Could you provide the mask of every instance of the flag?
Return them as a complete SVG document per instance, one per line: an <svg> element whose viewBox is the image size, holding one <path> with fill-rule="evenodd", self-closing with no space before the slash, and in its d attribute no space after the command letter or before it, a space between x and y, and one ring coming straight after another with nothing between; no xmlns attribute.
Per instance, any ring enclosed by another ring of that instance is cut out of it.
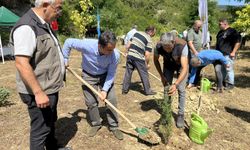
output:
<svg viewBox="0 0 250 150"><path fill-rule="evenodd" d="M202 45L204 48L208 40L207 38L208 28L208 11L207 0L199 0L199 15L200 19L203 23L202 28Z"/></svg>
<svg viewBox="0 0 250 150"><path fill-rule="evenodd" d="M98 38L99 38L101 34L100 25L100 19L99 8L97 8L97 28Z"/></svg>

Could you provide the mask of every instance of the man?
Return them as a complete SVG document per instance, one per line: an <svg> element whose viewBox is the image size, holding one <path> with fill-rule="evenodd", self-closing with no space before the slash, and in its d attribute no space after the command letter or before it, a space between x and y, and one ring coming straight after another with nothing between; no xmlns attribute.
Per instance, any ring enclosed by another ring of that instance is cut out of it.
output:
<svg viewBox="0 0 250 150"><path fill-rule="evenodd" d="M203 51L199 52L197 56L192 58L190 64L191 62L192 68L190 76L189 83L189 84L193 84L196 74L197 67L201 68L200 69L200 70L204 67L208 65L213 63L214 65L219 64L223 64L227 67L229 67L229 64L225 57L224 57L222 53L217 50L201 50ZM216 71L217 83L217 92L222 93L222 84L223 78L221 72L222 71Z"/></svg>
<svg viewBox="0 0 250 150"><path fill-rule="evenodd" d="M182 128L184 125L184 118L185 96L185 89L188 73L188 48L186 42L182 39L176 38L173 33L164 33L161 37L160 41L156 46L156 48L154 52L154 63L157 70L161 77L162 82L163 86L170 85L172 85L170 87L169 94L170 96L175 94L177 89L178 89L178 95L179 101L177 122L176 124L178 128ZM178 79L172 84L174 72L177 71ZM160 56L162 56L164 62L163 66L163 70L162 72L161 66L159 62Z"/></svg>
<svg viewBox="0 0 250 150"><path fill-rule="evenodd" d="M35 7L31 9L25 14L24 14L13 28L11 35L11 39L14 44L15 58L16 62L15 63L17 70L17 88L22 101L28 106L28 110L31 121L30 142L30 150L46 150L54 150L58 149L55 137L55 122L57 119L57 114L58 92L63 86L63 80L65 72L65 67L63 61L63 56L60 49L59 42L56 37L52 32L49 23L60 15L62 6L63 0L35 0ZM63 149L69 149L68 147Z"/></svg>
<svg viewBox="0 0 250 150"><path fill-rule="evenodd" d="M146 28L145 32L139 32L139 31L135 33L129 45L129 47L127 55L126 69L124 79L123 81L122 94L126 94L128 93L132 74L135 68L138 70L140 77L142 81L145 93L145 95L152 95L156 94L155 92L151 90L149 81L148 77L148 73L147 69L149 69L149 66L150 54L152 50L152 42L151 37L155 36L156 29L152 26L150 26Z"/></svg>
<svg viewBox="0 0 250 150"><path fill-rule="evenodd" d="M191 56L191 58L198 55L198 53L202 48L202 34L200 30L202 26L202 21L198 20L197 19L194 23L193 27L188 31L187 40ZM198 68L196 75L197 73L197 78L195 80L194 84L190 84L186 87L190 88L197 84L199 80L199 77L200 71ZM190 72L192 68L190 65Z"/></svg>
<svg viewBox="0 0 250 150"><path fill-rule="evenodd" d="M76 39L67 39L64 44L63 50L66 66L68 66L68 61L71 49L75 49L82 52L82 63L83 79L92 85L97 91L99 87L101 91L100 93L102 96L99 100L103 101L107 98L116 108L117 102L115 94L114 81L117 67L119 60L120 55L117 49L115 49L116 43L116 37L111 31L107 31L102 33L98 40L92 39L82 39L84 40ZM95 136L97 132L101 127L101 120L98 108L99 103L96 95L87 86L83 85L82 87L85 98L85 102L88 108L88 112L90 117L91 127L87 134L91 137ZM106 110L109 126L109 128L117 139L122 140L123 136L122 132L118 128L118 118L117 113L110 107L108 105Z"/></svg>
<svg viewBox="0 0 250 150"><path fill-rule="evenodd" d="M223 53L223 54L228 61L229 61L229 65L228 72L227 72L225 67L220 64L217 64L215 67L216 70L221 70L223 75L223 80L225 84L225 90L229 90L234 88L234 61L236 57L236 53L240 46L241 40L241 35L234 29L230 27L227 20L225 19L220 19L219 22L219 26L221 30L218 33L216 37L217 39L216 45L216 49Z"/></svg>
<svg viewBox="0 0 250 150"><path fill-rule="evenodd" d="M137 25L134 25L130 31L126 34L124 41L124 43L126 50L129 48L129 43L132 38L137 31Z"/></svg>

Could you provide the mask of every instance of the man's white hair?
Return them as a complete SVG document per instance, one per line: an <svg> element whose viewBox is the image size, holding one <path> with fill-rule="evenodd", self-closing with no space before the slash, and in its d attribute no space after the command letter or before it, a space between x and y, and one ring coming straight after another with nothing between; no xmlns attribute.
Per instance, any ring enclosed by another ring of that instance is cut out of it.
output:
<svg viewBox="0 0 250 150"><path fill-rule="evenodd" d="M55 0L35 0L35 7L39 7L40 6L44 3L46 2L47 3L51 4L55 2Z"/></svg>

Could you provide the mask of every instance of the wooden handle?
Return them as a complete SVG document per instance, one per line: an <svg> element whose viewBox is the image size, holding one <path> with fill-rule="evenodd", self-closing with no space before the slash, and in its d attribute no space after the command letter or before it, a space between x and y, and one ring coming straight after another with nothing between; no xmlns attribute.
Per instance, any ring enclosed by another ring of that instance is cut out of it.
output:
<svg viewBox="0 0 250 150"><path fill-rule="evenodd" d="M148 70L148 73L156 79L160 81L161 83L161 79L160 79L156 76L150 72ZM119 51L124 57L125 57L125 54L123 52Z"/></svg>
<svg viewBox="0 0 250 150"><path fill-rule="evenodd" d="M67 69L78 79L92 91L100 97L101 97L101 94L88 83L84 80L75 72L70 68L68 67ZM136 129L136 127L127 117L123 115L121 111L120 111L114 106L106 99L103 101L106 103L113 109L122 117L130 124L133 129Z"/></svg>

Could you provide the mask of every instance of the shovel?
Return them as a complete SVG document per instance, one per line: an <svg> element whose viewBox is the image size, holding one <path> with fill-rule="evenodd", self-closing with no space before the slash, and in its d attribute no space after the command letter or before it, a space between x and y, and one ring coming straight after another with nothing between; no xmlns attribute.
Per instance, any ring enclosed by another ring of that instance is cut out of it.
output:
<svg viewBox="0 0 250 150"><path fill-rule="evenodd" d="M149 74L156 79L161 82L161 79L160 79L156 76L150 72L148 71ZM124 53L120 51L119 52L125 57L126 57Z"/></svg>
<svg viewBox="0 0 250 150"><path fill-rule="evenodd" d="M160 139L157 134L153 132L146 128L141 128L137 127L120 111L114 106L106 99L105 98L104 102L117 112L120 116L128 122L131 127L135 130L138 135L137 136L142 140L152 144L156 144L160 142ZM88 83L84 80L75 72L70 68L68 67L67 69L78 79L85 85L93 92L100 97L101 97L100 93L95 89Z"/></svg>

